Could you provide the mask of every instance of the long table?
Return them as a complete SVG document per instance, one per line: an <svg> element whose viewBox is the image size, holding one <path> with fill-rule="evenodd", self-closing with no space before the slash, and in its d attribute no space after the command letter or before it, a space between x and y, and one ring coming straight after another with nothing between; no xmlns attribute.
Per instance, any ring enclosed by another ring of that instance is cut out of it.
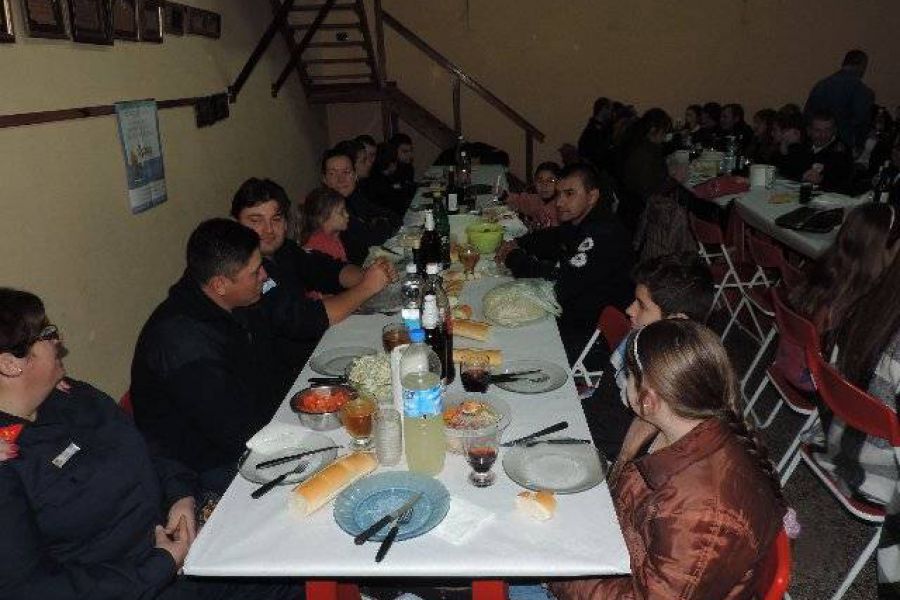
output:
<svg viewBox="0 0 900 600"><path fill-rule="evenodd" d="M521 489L502 472L502 453L495 467L498 483L487 489L476 489L467 482L468 466L461 456L448 455L445 466L438 478L451 492L451 510L471 503L485 511L489 518L463 540L441 534L440 527L418 538L395 544L387 560L377 566L373 561L374 545L355 546L333 519L331 505L305 518L291 512L288 501L291 486L278 488L257 501L249 497L255 486L239 476L233 481L193 545L185 563L185 574L200 576L298 577L308 579L307 590L311 596L323 591L334 597L336 579L420 577L477 579L495 598L503 592L496 580L525 577L597 576L629 573L629 558L606 483L582 493L558 496L557 516L546 522L536 522L515 511L514 498ZM513 439L565 418L570 424L567 434L577 437L591 437L571 377L559 390L537 395L520 395L493 388L489 393L509 402L512 418L503 438ZM482 345L503 349L505 360L540 358L566 366L566 357L554 319L548 319L517 329L495 327L488 342L481 344L457 338L455 344L475 347ZM396 318L379 315L355 315L328 330L315 351L351 345L379 346L382 325ZM478 319L484 293L504 280L489 277L469 283L460 299L472 306ZM292 394L306 386L314 371L306 365L273 420L288 423L298 422L287 403ZM350 439L342 429L327 433L337 442L346 446ZM458 380L447 389L449 398L463 393Z"/></svg>

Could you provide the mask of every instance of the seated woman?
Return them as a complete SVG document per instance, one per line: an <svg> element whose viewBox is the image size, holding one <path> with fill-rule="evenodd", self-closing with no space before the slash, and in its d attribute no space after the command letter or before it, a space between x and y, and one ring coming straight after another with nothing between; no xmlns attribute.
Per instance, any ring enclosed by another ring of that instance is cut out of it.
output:
<svg viewBox="0 0 900 600"><path fill-rule="evenodd" d="M850 381L868 392L897 413L900 394L900 303L896 302L900 291L900 260L895 258L878 283L869 294L858 301L847 316L836 328L835 338L836 367ZM833 474L845 493L861 497L870 502L886 505L888 513L884 523L878 555L879 591L892 598L899 596L887 594L888 588L895 594L900 594L900 566L896 559L900 536L900 457L886 441L868 437L847 425L834 415L827 430L826 451L816 455L817 462Z"/></svg>
<svg viewBox="0 0 900 600"><path fill-rule="evenodd" d="M557 196L556 185L561 169L555 162L543 162L534 171L534 193L511 193L507 195L505 201L508 206L521 214L533 229L539 229L558 226L559 221L555 203Z"/></svg>
<svg viewBox="0 0 900 600"><path fill-rule="evenodd" d="M60 385L65 373L61 360L63 350L57 328L48 321L41 299L27 292L0 287L0 429L17 450L0 465L0 557L0 599L34 598L112 600L128 598L179 600L191 598L251 598L276 599L296 597L287 587L273 584L193 580L177 577L195 535L195 481L184 467L161 456L151 456L142 437L112 399L87 384L73 381Z"/></svg>
<svg viewBox="0 0 900 600"><path fill-rule="evenodd" d="M549 588L561 600L642 599L646 598L715 599L751 598L756 566L782 527L785 508L777 478L765 449L741 418L736 377L725 350L717 336L703 325L683 319L664 319L639 330L630 340L625 359L629 370L628 399L636 415L658 430L646 456L620 457L618 478L611 480L613 499L631 559L631 576L552 583Z"/></svg>

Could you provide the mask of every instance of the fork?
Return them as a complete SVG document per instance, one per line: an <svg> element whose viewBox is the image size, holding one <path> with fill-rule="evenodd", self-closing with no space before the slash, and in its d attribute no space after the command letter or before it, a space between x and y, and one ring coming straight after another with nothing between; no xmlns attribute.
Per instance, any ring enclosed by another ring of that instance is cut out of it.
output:
<svg viewBox="0 0 900 600"><path fill-rule="evenodd" d="M389 531L386 537L381 544L375 556L375 562L380 563L386 555L398 533L401 526L410 522L412 518L414 507L410 507L397 521Z"/></svg>
<svg viewBox="0 0 900 600"><path fill-rule="evenodd" d="M290 475L301 474L309 467L309 461L301 461L295 468L282 474L259 487L250 494L253 499L258 499L272 489L280 484Z"/></svg>

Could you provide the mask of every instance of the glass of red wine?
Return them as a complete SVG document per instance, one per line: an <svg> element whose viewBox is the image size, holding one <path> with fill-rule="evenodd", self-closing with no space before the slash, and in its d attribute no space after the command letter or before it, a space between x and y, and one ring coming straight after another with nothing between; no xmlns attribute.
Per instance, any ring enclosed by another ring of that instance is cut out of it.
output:
<svg viewBox="0 0 900 600"><path fill-rule="evenodd" d="M485 393L489 386L491 375L488 362L479 358L461 363L460 374L464 390L468 392Z"/></svg>
<svg viewBox="0 0 900 600"><path fill-rule="evenodd" d="M491 469L498 455L500 432L496 424L478 430L463 438L463 445L468 463L473 468L468 478L470 483L476 487L487 487L494 484L496 477Z"/></svg>

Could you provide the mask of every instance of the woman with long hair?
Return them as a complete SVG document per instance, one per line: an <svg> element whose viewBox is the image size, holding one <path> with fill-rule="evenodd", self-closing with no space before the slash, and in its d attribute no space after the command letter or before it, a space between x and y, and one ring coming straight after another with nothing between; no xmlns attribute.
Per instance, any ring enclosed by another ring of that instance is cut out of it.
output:
<svg viewBox="0 0 900 600"><path fill-rule="evenodd" d="M790 293L790 301L794 309L814 322L822 334L826 335L841 324L851 308L872 289L898 250L897 242L900 237L900 223L893 207L887 204L867 203L856 208L850 212L840 229L835 241L824 254L807 269L804 281Z"/></svg>
<svg viewBox="0 0 900 600"><path fill-rule="evenodd" d="M887 507L877 556L879 589L883 597L900 597L900 566L896 559L900 546L900 454L883 439L869 437L845 424L838 416L832 416L827 431L825 452L815 454L817 462L832 475L844 492ZM850 381L868 392L897 413L900 394L900 268L900 259L895 258L878 283L866 296L859 300L836 330L834 337L837 369Z"/></svg>
<svg viewBox="0 0 900 600"><path fill-rule="evenodd" d="M595 600L618 598L742 599L752 597L756 567L782 527L785 506L776 474L764 447L741 416L737 380L724 348L715 333L691 320L663 319L636 332L628 344L625 361L629 370L628 400L636 415L658 431L644 456L620 457L621 471L612 482L613 498L631 559L631 576L553 583L550 588L560 600Z"/></svg>

